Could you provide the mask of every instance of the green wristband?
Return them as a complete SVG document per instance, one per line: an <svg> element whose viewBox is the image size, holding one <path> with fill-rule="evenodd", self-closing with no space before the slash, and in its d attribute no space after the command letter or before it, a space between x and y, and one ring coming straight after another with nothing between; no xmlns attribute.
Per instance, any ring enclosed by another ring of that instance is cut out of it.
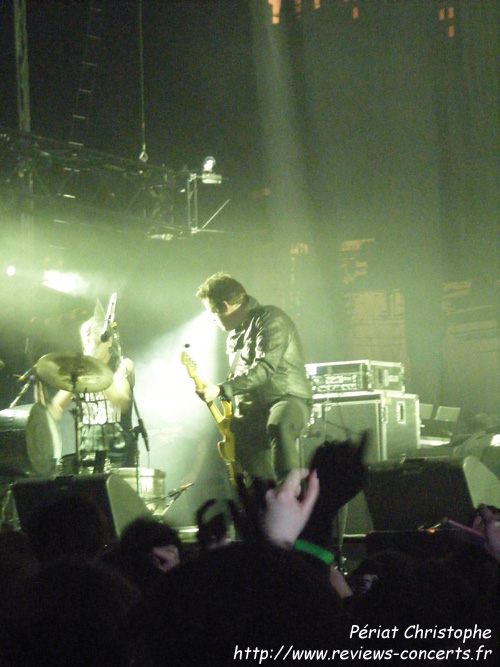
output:
<svg viewBox="0 0 500 667"><path fill-rule="evenodd" d="M305 553L311 555L320 560L327 565L331 565L334 560L334 555L327 550L313 543L303 540L298 539L294 542L293 547L294 550Z"/></svg>

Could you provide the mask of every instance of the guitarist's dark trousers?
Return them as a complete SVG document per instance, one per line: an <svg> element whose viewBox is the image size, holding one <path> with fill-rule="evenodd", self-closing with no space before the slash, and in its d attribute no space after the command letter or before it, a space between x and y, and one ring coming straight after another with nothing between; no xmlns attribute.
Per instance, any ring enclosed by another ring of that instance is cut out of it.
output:
<svg viewBox="0 0 500 667"><path fill-rule="evenodd" d="M232 418L231 429L235 436L235 456L238 468L243 470L248 481L255 477L280 482L293 469L300 467L300 460L298 440L310 417L310 408L307 402L295 396L286 396L272 404L263 406L249 406L238 416Z"/></svg>

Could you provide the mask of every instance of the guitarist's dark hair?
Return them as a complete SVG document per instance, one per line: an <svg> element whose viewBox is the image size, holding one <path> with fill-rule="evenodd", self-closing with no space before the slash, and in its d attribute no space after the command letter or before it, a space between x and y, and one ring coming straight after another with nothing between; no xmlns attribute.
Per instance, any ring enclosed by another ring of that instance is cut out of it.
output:
<svg viewBox="0 0 500 667"><path fill-rule="evenodd" d="M223 310L223 301L231 305L241 305L247 298L247 294L245 288L238 281L228 274L224 272L218 272L207 279L197 290L196 296L203 300L208 301L212 309L216 311Z"/></svg>

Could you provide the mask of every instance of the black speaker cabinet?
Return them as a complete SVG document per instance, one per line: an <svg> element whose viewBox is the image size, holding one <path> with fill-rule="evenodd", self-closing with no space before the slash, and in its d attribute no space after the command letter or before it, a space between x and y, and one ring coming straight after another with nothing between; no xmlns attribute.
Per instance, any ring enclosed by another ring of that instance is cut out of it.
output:
<svg viewBox="0 0 500 667"><path fill-rule="evenodd" d="M419 399L416 395L390 391L378 392L354 392L326 400L314 401L311 422L303 440L304 458L306 466L315 449L326 440L345 440L349 438L357 441L364 430L370 430L372 438L365 456L367 463L383 461L389 459L398 459L407 452L418 447L420 434Z"/></svg>
<svg viewBox="0 0 500 667"><path fill-rule="evenodd" d="M467 456L461 460L432 458L401 461L387 461L371 465L367 484L364 492L375 531L409 531L434 525L446 517L462 523L467 523L473 511L479 504L483 503L500 507L500 480L475 456Z"/></svg>
<svg viewBox="0 0 500 667"><path fill-rule="evenodd" d="M48 480L41 480L19 481L11 485L10 489L13 496L15 507L21 528L26 529L27 522L32 512L44 505L48 505L62 497L80 495L93 502L105 516L107 525L107 539L112 541L121 535L124 528L135 519L141 516L151 517L151 513L145 504L128 483L116 474L105 473L104 474L58 477Z"/></svg>
<svg viewBox="0 0 500 667"><path fill-rule="evenodd" d="M325 399L315 401L312 410L312 419L302 440L302 461L304 466L308 467L315 450L326 440L345 440L350 438L356 441L364 430L370 430L371 436L366 453L366 463L373 464L390 459L399 461L403 455L412 450L416 450L419 444L420 421L418 396L394 391L380 391L376 392L352 392ZM365 534L374 529L365 495L362 491L346 507L344 519L344 533L349 536Z"/></svg>
<svg viewBox="0 0 500 667"><path fill-rule="evenodd" d="M360 492L345 506L344 510L345 514L344 523L344 535L349 536L358 536L365 535L374 530L372 519L364 492Z"/></svg>

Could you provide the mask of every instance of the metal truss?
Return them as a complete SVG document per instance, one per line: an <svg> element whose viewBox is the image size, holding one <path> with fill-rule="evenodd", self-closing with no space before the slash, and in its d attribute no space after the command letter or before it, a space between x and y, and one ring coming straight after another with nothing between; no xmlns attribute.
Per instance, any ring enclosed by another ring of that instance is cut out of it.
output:
<svg viewBox="0 0 500 667"><path fill-rule="evenodd" d="M35 220L78 224L83 221L88 225L103 226L123 232L134 232L167 240L188 235L196 231L196 220L192 219L193 196L191 187L193 175L190 171L174 171L165 167L129 160L45 138L0 130L0 212L9 218L18 219L23 199L23 180L26 175L31 175L33 206Z"/></svg>

